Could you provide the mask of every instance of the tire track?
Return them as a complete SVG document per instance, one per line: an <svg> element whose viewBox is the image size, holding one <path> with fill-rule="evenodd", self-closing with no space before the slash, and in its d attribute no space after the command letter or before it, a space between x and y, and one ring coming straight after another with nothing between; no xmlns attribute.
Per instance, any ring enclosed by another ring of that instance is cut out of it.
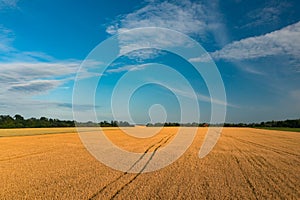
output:
<svg viewBox="0 0 300 200"><path fill-rule="evenodd" d="M166 144L172 136L172 135L168 137L165 141L155 148L149 159L143 167L138 174L137 174L128 182L121 187L110 199L111 200L115 198L121 191L131 183L139 176L142 174L142 173L146 168L150 162L152 160L158 149L162 147L162 145Z"/></svg>
<svg viewBox="0 0 300 200"><path fill-rule="evenodd" d="M46 132L38 133L30 134L14 135L0 135L0 139L3 138L18 137L35 136L51 135L60 134L79 134L79 132L81 133L92 132L97 132L100 130L87 130L81 131L74 130L76 131L67 131L51 132Z"/></svg>
<svg viewBox="0 0 300 200"><path fill-rule="evenodd" d="M245 144L249 144L247 145L252 144L254 146L265 149L270 151L275 152L279 154L286 153L284 154L292 155L298 157L300 157L300 155L290 152L284 150L280 150L272 147L267 146L257 143L253 142L238 138L230 136L225 136L231 138L235 140L237 140Z"/></svg>
<svg viewBox="0 0 300 200"><path fill-rule="evenodd" d="M128 170L114 180L109 183L103 187L98 191L92 195L89 199L90 200L94 199L99 195L107 188L111 185L117 182L121 179L125 177L127 175L129 175L129 171L135 167L147 154L154 146L158 145L154 150L149 159L140 171L131 179L118 190L111 198L112 199L118 195L122 190L136 179L145 169L152 159L156 152L161 146L165 144L172 138L174 134L172 135L163 137L161 140L156 143L153 144L146 149L146 151L144 151L142 156L136 161L135 162Z"/></svg>
<svg viewBox="0 0 300 200"><path fill-rule="evenodd" d="M281 188L277 186L280 185L284 185L288 188L294 193L296 192L297 194L297 189L292 183L291 185L292 181L288 178L279 176L277 172L275 178L273 173L264 173L260 170L255 170L265 181L273 190L277 195L279 197L282 199L284 198L280 192L279 192ZM264 157L254 157L245 153L239 148L234 143L234 145L239 152L239 154L243 155L243 156L249 164L255 168L262 169L262 168L267 169L269 168L276 169L276 166L267 161ZM240 143L244 144L243 142Z"/></svg>
<svg viewBox="0 0 300 200"><path fill-rule="evenodd" d="M62 132L50 132L31 134L14 135L12 135L0 136L0 138L4 138L17 137L33 136L49 135L58 134L75 134L78 132L71 132L66 131ZM85 132L87 132L86 130Z"/></svg>
<svg viewBox="0 0 300 200"><path fill-rule="evenodd" d="M265 173L264 174L261 170L257 170L257 168L259 169L263 168L262 167L261 163L257 162L259 160L254 159L253 156L246 154L235 144L234 145L235 147L238 151L239 155L243 155L242 156L248 164L245 166L250 166L254 169L257 174L255 176L259 175L264 181L268 186L268 187L272 188L272 192L275 192L278 197L282 199L283 198L281 194L278 191L279 188L275 185L277 185L273 180L273 179L268 178ZM253 185L248 177L247 176L246 180L249 185L250 185L251 189L255 192L256 196L256 200L257 198L257 193L258 193L255 189L254 185ZM246 171L242 170L244 177L245 179L245 172ZM239 159L235 156L234 156L236 160ZM242 166L240 164L240 170ZM274 184L271 184L272 183Z"/></svg>
<svg viewBox="0 0 300 200"><path fill-rule="evenodd" d="M52 148L50 149L49 149L45 151L35 152L27 154L18 155L10 157L8 157L0 159L0 162L5 161L13 160L22 158L32 156L46 153L50 152L56 148Z"/></svg>
<svg viewBox="0 0 300 200"><path fill-rule="evenodd" d="M245 172L242 167L240 163L240 160L236 157L238 156L233 155L234 158L240 170L242 175L243 175L243 177L247 183L252 192L252 193L256 200L258 200L257 194L256 190L254 186L248 177L247 177Z"/></svg>
<svg viewBox="0 0 300 200"><path fill-rule="evenodd" d="M297 192L299 195L299 192L296 186L295 185L294 180L293 182L290 178L280 171L277 171L278 169L276 171L276 176L274 171L273 171L274 173L270 173L269 177L270 178L266 180L271 180L278 189L279 184L280 185L284 185L292 191L292 193L296 194ZM261 165L266 168L270 168L274 169L278 168L275 165L269 162L263 157L260 157L254 160L258 161L256 162L259 163L258 166ZM264 173L263 175L265 175Z"/></svg>
<svg viewBox="0 0 300 200"><path fill-rule="evenodd" d="M128 174L128 170L129 171L137 164L138 164L139 161L142 160L142 159L153 146L155 146L155 144L157 144L156 142L154 145L153 143L150 147L149 146L140 158L125 172L117 178L109 183L103 187L97 192L90 197L89 200L93 199L94 198L102 192L108 187L114 183L115 183L123 177ZM165 137L161 139L158 143L159 143L163 141L167 136L165 136Z"/></svg>
<svg viewBox="0 0 300 200"><path fill-rule="evenodd" d="M252 193L256 200L258 200L258 195L254 185L247 175L245 170L243 168L240 161L237 156L233 154L233 158L234 158L241 172L241 175L242 173L244 179L248 185L252 192ZM248 158L247 157L243 152L235 143L234 141L233 144L235 148L238 152L239 155L243 155L244 159L245 157L246 162L250 163ZM237 141L239 141L238 139L233 137L230 136L228 137L235 141L237 139ZM254 167L251 165L250 165L250 166Z"/></svg>

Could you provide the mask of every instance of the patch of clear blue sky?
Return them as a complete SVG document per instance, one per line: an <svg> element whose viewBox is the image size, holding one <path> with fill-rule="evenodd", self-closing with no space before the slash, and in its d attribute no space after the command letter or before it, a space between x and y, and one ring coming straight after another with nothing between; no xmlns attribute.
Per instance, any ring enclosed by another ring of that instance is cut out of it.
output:
<svg viewBox="0 0 300 200"><path fill-rule="evenodd" d="M109 25L119 21L125 16L148 4L139 0L121 1L112 0L108 1L89 0L85 1L33 0L29 1L16 1L16 8L0 7L0 26L12 31L13 39L10 45L19 52L41 52L52 57L56 61L72 59L77 60L83 60L96 45L110 36L105 30ZM260 58L233 60L220 59L215 61L224 81L228 103L234 106L228 106L227 121L234 122L245 122L278 119L295 118L299 117L300 110L299 69L299 56L291 58L286 55L273 55ZM224 28L217 33L207 33L205 40L199 36L190 35L195 39L201 42L202 46L209 52L220 50L227 44L247 38L264 35L281 29L289 25L297 23L300 19L300 3L296 1L249 1L230 0L226 1L207 1L202 3L208 8L218 5L216 9L222 20L218 22L223 24ZM186 62L185 62L168 54L154 61L171 65L186 76L199 93L207 95L207 89L200 77L194 77L194 73ZM70 80L44 93L37 93L28 97L32 99L53 102L71 103L73 82ZM154 98L144 93L144 99L140 88L135 96L137 99L136 104L141 108L138 113L133 111L142 121L146 122L148 113L140 112L147 109L151 102L156 102ZM50 111L44 115L51 117L57 117L72 118L72 110L62 110L63 114ZM210 104L199 101L203 111L207 116L204 121L208 120ZM33 115L40 116L44 114L40 111L19 111L23 115L29 117ZM156 86L146 86L144 92L156 91L161 94L165 90ZM114 81L118 79L122 73L116 74L105 81L108 86L113 85ZM169 92L165 92L166 98L170 98L169 105L177 106L177 102ZM109 113L108 104L99 105L99 112L103 109ZM4 110L2 114L16 114L15 110ZM162 104L166 104L165 100L157 98ZM23 62L23 59L16 58L16 62ZM146 106L140 105L143 98ZM103 119L109 120L110 116L106 115ZM127 64L133 64L126 60L122 60ZM170 121L178 119L171 116ZM0 54L5 56L6 52L0 52Z"/></svg>

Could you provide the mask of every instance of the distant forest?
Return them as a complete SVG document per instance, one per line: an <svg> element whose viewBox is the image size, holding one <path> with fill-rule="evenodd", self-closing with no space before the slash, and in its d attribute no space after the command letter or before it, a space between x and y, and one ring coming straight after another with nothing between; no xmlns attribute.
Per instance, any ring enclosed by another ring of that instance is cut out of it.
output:
<svg viewBox="0 0 300 200"><path fill-rule="evenodd" d="M256 123L230 123L218 124L198 123L181 123L183 124L177 123L168 122L166 123L157 123L153 124L149 123L145 126L152 127L159 127L164 126L166 127L171 126L175 126L194 127L202 127L215 126L234 127L279 127L296 128L300 128L300 119L295 119L295 120L275 121L271 121Z"/></svg>
<svg viewBox="0 0 300 200"><path fill-rule="evenodd" d="M18 114L13 117L12 117L8 115L0 115L0 128L41 128L62 127L76 127L74 126L86 127L129 127L134 125L130 125L128 122L118 121L110 121L112 122L103 121L98 123L92 122L78 122L70 120L62 120L43 117L39 118L40 119L35 118L23 119L25 118Z"/></svg>
<svg viewBox="0 0 300 200"><path fill-rule="evenodd" d="M18 114L13 117L6 115L0 115L0 128L39 128L62 127L73 127L77 126L84 127L130 127L134 126L125 121L102 121L98 123L92 122L91 121L87 122L78 122L70 120L62 120L43 117L39 118L40 119L35 118L23 119L25 118ZM178 123L174 122L158 123L153 124L149 123L145 126L150 127L161 127L163 126L168 127L173 126L196 127L221 126L228 127L277 127L300 128L300 119L294 119L296 120L275 121L271 121L256 123L229 123L219 124L197 123Z"/></svg>

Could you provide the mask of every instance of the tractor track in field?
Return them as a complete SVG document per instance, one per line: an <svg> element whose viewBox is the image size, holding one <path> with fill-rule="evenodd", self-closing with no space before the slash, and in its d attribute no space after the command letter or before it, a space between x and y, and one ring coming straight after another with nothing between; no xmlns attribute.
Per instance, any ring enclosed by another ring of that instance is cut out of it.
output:
<svg viewBox="0 0 300 200"><path fill-rule="evenodd" d="M55 148L51 148L45 151L34 152L26 154L18 155L4 158L0 158L0 162L5 161L14 160L26 157L33 156L46 153L51 152L53 150L55 150Z"/></svg>
<svg viewBox="0 0 300 200"><path fill-rule="evenodd" d="M91 132L96 132L100 130L87 130L79 131L75 130L76 131L66 131L50 132L46 132L30 134L22 134L12 135L14 134L10 135L0 135L0 139L3 138L18 137L35 136L51 135L62 134L78 134L80 132L80 133Z"/></svg>
<svg viewBox="0 0 300 200"><path fill-rule="evenodd" d="M240 153L237 155L241 155L240 157L244 159L249 165L246 166L251 166L254 170L256 174L254 175L256 176L260 176L268 185L268 187L272 188L272 190L276 193L278 197L282 198L279 192L277 186L275 189L276 184L273 180L267 177L266 174L262 173L261 170L258 170L262 167L261 163L256 162L259 161L246 153L235 144L233 144L235 148ZM255 190L255 185L251 180L244 169L241 163L241 160L235 155L233 155L233 156L237 163L241 172L242 172L244 178L251 189L256 199L258 199L258 192L256 188ZM275 183L275 187L274 185Z"/></svg>
<svg viewBox="0 0 300 200"><path fill-rule="evenodd" d="M258 200L257 193L255 188L252 182L248 177L246 173L241 164L241 162L237 156L233 155L233 157L235 160L244 179L248 185L252 192L252 193L256 200Z"/></svg>
<svg viewBox="0 0 300 200"><path fill-rule="evenodd" d="M271 147L257 143L242 139L235 137L230 136L226 136L226 137L231 138L235 140L237 140L245 144L250 145L250 144L257 147L267 150L274 152L275 152L282 155L282 154L286 154L298 157L300 157L300 155L295 153L290 152L283 150L277 149L273 147Z"/></svg>
<svg viewBox="0 0 300 200"><path fill-rule="evenodd" d="M276 166L269 162L268 162L266 158L262 157L263 156L257 157L257 156L245 153L242 149L238 147L239 145L234 144L235 148L237 149L239 153L249 164L249 166L252 166L255 170L255 172L259 174L265 181L266 184L273 189L273 191L277 194L280 199L284 199L284 198L280 192L280 187L277 186L280 185L284 185L290 189L294 194L299 193L297 189L293 183L294 182L287 177L286 177L284 173L280 174L283 176L281 176L277 173L274 178L274 174L271 172L267 174L262 169L268 168L271 166L272 170L276 168ZM246 143L239 140L235 140L242 143L242 145ZM253 145L254 144L249 144L249 146ZM272 152L279 153L275 151L274 151ZM235 139L237 138L233 138L231 139ZM268 149L269 150L272 148Z"/></svg>
<svg viewBox="0 0 300 200"><path fill-rule="evenodd" d="M128 172L139 163L147 154L154 146L155 148L150 157L145 164L141 170L132 178L128 181L122 186L112 195L110 199L113 199L123 190L130 184L139 177L151 161L152 159L155 155L158 149L162 147L165 144L172 138L174 134L172 135L166 136L164 137L159 141L158 142L151 145L144 151L142 156L134 163L133 164L128 170L114 180L107 184L95 193L89 198L87 199L91 200L94 199L99 195L104 192L107 188L115 183L116 183L121 179L125 177L127 176L125 175L133 175Z"/></svg>
<svg viewBox="0 0 300 200"><path fill-rule="evenodd" d="M60 132L48 132L42 133L32 134L28 134L12 135L1 135L0 138L4 138L17 137L33 136L49 135L56 134L75 134L78 132L73 132L64 131ZM84 131L87 132L89 131Z"/></svg>
<svg viewBox="0 0 300 200"><path fill-rule="evenodd" d="M278 185L283 185L283 184L295 193L299 193L299 192L295 186L295 182L293 185L293 181L289 178L283 173L277 173L275 176L275 174L270 172L269 174L268 174L261 172L261 174L264 178L273 183L274 183L274 186L273 186L276 190L280 189L278 187ZM250 163L257 166L257 168L267 168L271 167L273 169L277 168L276 167L276 165L272 164L273 163L267 161L264 157L254 157L253 159L253 155L251 161L254 161ZM245 155L246 157L246 154Z"/></svg>

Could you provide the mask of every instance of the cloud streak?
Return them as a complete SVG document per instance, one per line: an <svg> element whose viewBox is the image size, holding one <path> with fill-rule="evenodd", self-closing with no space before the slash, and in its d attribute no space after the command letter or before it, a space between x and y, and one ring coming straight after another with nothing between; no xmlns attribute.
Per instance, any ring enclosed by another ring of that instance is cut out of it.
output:
<svg viewBox="0 0 300 200"><path fill-rule="evenodd" d="M112 23L107 27L106 32L112 35L119 33L123 33L131 29L147 27L156 27L165 28L181 32L199 40L204 41L208 40L208 36L211 35L218 41L223 44L226 40L225 26L223 24L221 16L217 10L218 6L216 0L206 5L200 2L194 2L189 0L177 1L160 1L154 0L144 2L143 6L133 12L126 15L120 16ZM134 50L139 47L144 47L150 40L153 47L155 43L168 47L179 46L185 46L184 39L178 38L174 38L170 40L171 35L166 36L158 30L153 30L153 33L143 33L141 30L141 34L130 37L130 33L119 38L120 44L120 55L123 55L124 52L128 52ZM132 58L137 58L145 59L153 57L161 52L147 50L147 51L142 50L129 56ZM149 39L146 39L151 36L149 35L156 36ZM151 48L150 43L148 48ZM173 41L171 43L167 41Z"/></svg>
<svg viewBox="0 0 300 200"><path fill-rule="evenodd" d="M35 99L39 95L48 93L52 90L58 89L71 81L75 79L78 70L83 60L70 59L58 60L43 52L21 51L14 47L13 43L15 39L14 32L0 25L0 92L1 113L13 114L22 112L26 115L40 115L41 111L46 115L50 116L56 113L57 117L70 118L72 114L71 106L64 102L39 101ZM102 64L100 61L86 60L84 62L85 67L81 72L79 79L83 79L91 77L98 76L97 67ZM79 105L80 111L84 112L84 109L89 109L92 107L88 105ZM2 5L10 3L11 6L16 5L11 1L1 1ZM72 101L70 99L63 101ZM68 93L72 91L67 91Z"/></svg>
<svg viewBox="0 0 300 200"><path fill-rule="evenodd" d="M114 24L107 27L107 31L109 34L113 34L128 30L128 29L144 27L160 27L167 28L175 30L182 32L186 34L190 34L205 35L206 30L207 26L204 20L205 12L202 4L193 2L186 0L184 0L177 3L168 1L158 2L160 1L154 1L148 2L148 4L132 13L126 15L120 20Z"/></svg>
<svg viewBox="0 0 300 200"><path fill-rule="evenodd" d="M0 10L2 9L13 8L17 8L17 6L18 0L0 0Z"/></svg>
<svg viewBox="0 0 300 200"><path fill-rule="evenodd" d="M223 47L221 50L211 53L211 55L214 59L235 60L253 59L265 57L269 56L284 55L291 56L291 57L299 59L300 53L300 22L295 23L284 28L264 35L253 37L248 38L233 42Z"/></svg>
<svg viewBox="0 0 300 200"><path fill-rule="evenodd" d="M213 98L209 96L201 94L200 93L195 91L196 96L197 100L203 102L219 105L226 106L234 108L239 108L239 106L237 105L231 104L225 101L218 99ZM169 89L173 91L177 94L183 97L189 98L190 99L194 99L195 97L195 96L186 91L184 88L178 89L180 88L170 88L169 86Z"/></svg>
<svg viewBox="0 0 300 200"><path fill-rule="evenodd" d="M284 13L289 10L292 5L290 3L282 1L267 1L267 3L263 7L255 9L246 14L246 16L249 22L242 26L241 28L252 28L260 26L277 26L284 19L283 16Z"/></svg>
<svg viewBox="0 0 300 200"><path fill-rule="evenodd" d="M295 62L295 60L300 60L300 22L296 23L278 30L259 36L251 37L236 41L224 46L223 48L214 52L210 53L210 55L213 59L218 60L237 61L250 60L268 57L277 56L285 56L290 58L291 63L297 64L299 62ZM201 57L192 58L188 61L193 62L207 62L208 58L205 54Z"/></svg>
<svg viewBox="0 0 300 200"><path fill-rule="evenodd" d="M146 66L147 68L148 64L143 64L139 65L128 65L120 67L114 69L110 69L106 71L106 72L110 74L113 73L118 73L128 71L134 71L143 70Z"/></svg>
<svg viewBox="0 0 300 200"><path fill-rule="evenodd" d="M14 39L14 33L10 30L6 28L0 24L0 57L1 59L1 54L6 53L12 51L16 50L12 46L12 44L11 44Z"/></svg>
<svg viewBox="0 0 300 200"><path fill-rule="evenodd" d="M46 92L57 87L61 84L62 84L62 81L56 80L34 80L25 83L15 84L10 86L9 91L14 92L29 94L42 93Z"/></svg>

